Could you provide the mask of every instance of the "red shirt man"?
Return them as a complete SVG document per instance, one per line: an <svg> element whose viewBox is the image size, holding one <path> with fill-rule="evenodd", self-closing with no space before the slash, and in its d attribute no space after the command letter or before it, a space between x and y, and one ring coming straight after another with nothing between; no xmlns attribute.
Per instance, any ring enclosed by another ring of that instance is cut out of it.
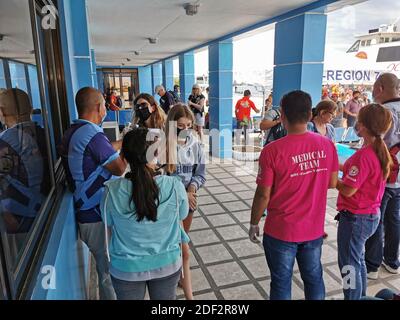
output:
<svg viewBox="0 0 400 320"><path fill-rule="evenodd" d="M235 107L235 111L236 117L238 122L245 121L249 121L251 116L251 109L252 109L259 114L260 110L256 108L255 104L250 100L250 96L251 96L250 90L245 90L244 95L244 97L238 101Z"/></svg>

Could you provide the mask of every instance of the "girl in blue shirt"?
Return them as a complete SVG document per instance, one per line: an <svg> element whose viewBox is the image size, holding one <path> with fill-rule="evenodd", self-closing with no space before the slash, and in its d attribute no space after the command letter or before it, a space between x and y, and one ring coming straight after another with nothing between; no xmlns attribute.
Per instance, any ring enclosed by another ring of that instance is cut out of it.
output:
<svg viewBox="0 0 400 320"><path fill-rule="evenodd" d="M143 300L147 286L151 300L174 300L176 296L176 289L181 273L182 266L181 249L182 235L187 236L182 229L181 221L187 217L189 208L186 190L178 177L162 175L156 175L156 155L152 155L149 149L152 143L145 140L149 131L145 128L137 128L127 133L124 138L121 153L130 166L131 171L123 178L106 182L104 195L101 204L102 219L111 232L111 241L109 246L110 268L114 289L119 300Z"/></svg>

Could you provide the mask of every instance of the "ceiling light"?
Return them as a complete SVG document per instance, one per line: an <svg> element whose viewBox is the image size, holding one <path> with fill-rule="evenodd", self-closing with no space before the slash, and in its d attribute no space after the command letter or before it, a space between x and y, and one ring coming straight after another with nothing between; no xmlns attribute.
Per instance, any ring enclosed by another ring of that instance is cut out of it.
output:
<svg viewBox="0 0 400 320"><path fill-rule="evenodd" d="M130 58L126 58L127 62L130 62L132 60Z"/></svg>
<svg viewBox="0 0 400 320"><path fill-rule="evenodd" d="M150 44L156 44L158 39L156 38L148 38Z"/></svg>
<svg viewBox="0 0 400 320"><path fill-rule="evenodd" d="M0 40L1 42L4 38L4 35L2 34L0 34Z"/></svg>
<svg viewBox="0 0 400 320"><path fill-rule="evenodd" d="M187 3L183 6L186 12L186 15L191 16L196 15L198 13L198 9L200 5L199 4L195 4Z"/></svg>
<svg viewBox="0 0 400 320"><path fill-rule="evenodd" d="M138 51L134 51L134 54L138 56L139 54L140 56L140 52Z"/></svg>

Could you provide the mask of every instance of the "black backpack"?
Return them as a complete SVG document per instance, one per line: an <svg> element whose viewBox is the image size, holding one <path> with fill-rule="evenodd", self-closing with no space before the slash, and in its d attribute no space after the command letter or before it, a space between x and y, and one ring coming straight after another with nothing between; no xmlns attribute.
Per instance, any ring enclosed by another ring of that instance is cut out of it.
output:
<svg viewBox="0 0 400 320"><path fill-rule="evenodd" d="M287 132L282 123L280 123L271 128L267 136L264 146L273 141L277 140L286 136L287 134ZM278 111L276 110L275 109L276 115L273 120L274 121L278 120L280 117L280 115Z"/></svg>
<svg viewBox="0 0 400 320"><path fill-rule="evenodd" d="M176 104L182 101L180 99L178 96L175 91L169 90L171 91L168 91L172 96L174 100L175 105Z"/></svg>

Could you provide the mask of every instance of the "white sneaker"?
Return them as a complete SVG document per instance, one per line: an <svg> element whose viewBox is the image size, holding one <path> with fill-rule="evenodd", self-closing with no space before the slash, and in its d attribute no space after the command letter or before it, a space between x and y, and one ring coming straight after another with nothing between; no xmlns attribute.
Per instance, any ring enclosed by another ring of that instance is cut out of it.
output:
<svg viewBox="0 0 400 320"><path fill-rule="evenodd" d="M391 267L384 262L382 264L386 270L390 273L395 274L399 274L400 272L400 268L395 269Z"/></svg>
<svg viewBox="0 0 400 320"><path fill-rule="evenodd" d="M377 271L375 272L368 272L367 274L367 278L371 280L378 280L379 274L379 272Z"/></svg>

